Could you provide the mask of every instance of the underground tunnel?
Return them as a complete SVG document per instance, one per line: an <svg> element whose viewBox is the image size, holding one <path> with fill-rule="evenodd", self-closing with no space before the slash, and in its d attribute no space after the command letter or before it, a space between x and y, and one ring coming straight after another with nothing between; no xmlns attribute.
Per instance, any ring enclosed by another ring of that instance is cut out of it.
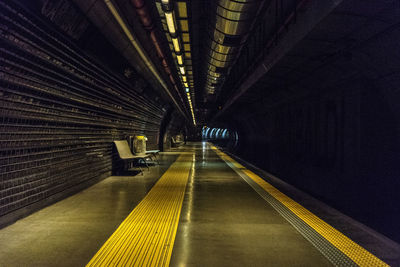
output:
<svg viewBox="0 0 400 267"><path fill-rule="evenodd" d="M1 111L0 168L0 266L361 266L400 266L400 88L400 2L395 0L125 0L1 0L0 5L0 107Z"/></svg>

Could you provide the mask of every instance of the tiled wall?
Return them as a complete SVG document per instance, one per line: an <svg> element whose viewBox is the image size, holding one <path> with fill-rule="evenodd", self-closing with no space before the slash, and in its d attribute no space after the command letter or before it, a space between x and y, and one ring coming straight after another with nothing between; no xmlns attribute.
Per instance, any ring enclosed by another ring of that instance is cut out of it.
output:
<svg viewBox="0 0 400 267"><path fill-rule="evenodd" d="M108 71L80 50L52 26L43 21L11 1L0 1L0 181L0 217L27 206L44 200L91 179L96 179L110 175L112 168L112 141L136 134L145 134L148 138L148 148L153 149L158 146L160 124L165 113L160 104L151 101L142 94L135 91L134 85L128 83L124 78Z"/></svg>

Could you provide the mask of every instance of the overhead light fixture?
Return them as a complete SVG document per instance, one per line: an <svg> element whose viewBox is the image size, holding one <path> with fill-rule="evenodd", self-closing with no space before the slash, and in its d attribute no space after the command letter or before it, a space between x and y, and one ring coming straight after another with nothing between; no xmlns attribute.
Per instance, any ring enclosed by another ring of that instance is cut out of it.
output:
<svg viewBox="0 0 400 267"><path fill-rule="evenodd" d="M180 55L175 56L177 57L177 60L179 65L183 65L183 57L184 56Z"/></svg>
<svg viewBox="0 0 400 267"><path fill-rule="evenodd" d="M161 17L163 12L165 17L166 23L163 22L163 27L166 32L168 31L167 37L169 44L170 50L175 52L177 60L177 66L181 75L182 79L182 83L187 93L188 100L194 125L196 125L195 115L194 115L190 92L189 84L193 87L193 77L188 77L184 75L186 75L185 63L185 58L189 59L186 64L188 64L187 68L188 74L192 75L191 56L190 52L191 48L189 41L190 41L189 28L188 20L182 19L183 18L187 18L187 11L185 2L179 2L175 5L174 1L166 0L160 0L162 5L160 9L158 4L157 7ZM181 20L177 21L175 16L174 8L178 7L178 14ZM182 51L183 49L185 53L186 57L183 56ZM184 43L180 43L183 41L178 38L183 38ZM178 35L181 31L183 35ZM170 43L172 40L172 44Z"/></svg>
<svg viewBox="0 0 400 267"><path fill-rule="evenodd" d="M172 42L174 47L174 49L176 53L180 53L180 46L178 38L172 38Z"/></svg>
<svg viewBox="0 0 400 267"><path fill-rule="evenodd" d="M138 53L139 57L143 60L143 62L146 66L151 72L158 81L160 82L161 86L169 96L178 109L182 114L185 118L185 113L181 110L180 106L176 101L174 96L173 96L168 88L168 86L158 72L157 69L151 61L142 45L138 42L136 37L132 33L114 5L112 1L108 0L104 0L104 2L121 29L132 45Z"/></svg>
<svg viewBox="0 0 400 267"><path fill-rule="evenodd" d="M176 31L175 21L174 17L174 13L172 12L165 12L165 15L167 23L168 29L171 35L175 35Z"/></svg>
<svg viewBox="0 0 400 267"><path fill-rule="evenodd" d="M185 69L182 65L180 68L179 66L179 69L182 75L185 75Z"/></svg>

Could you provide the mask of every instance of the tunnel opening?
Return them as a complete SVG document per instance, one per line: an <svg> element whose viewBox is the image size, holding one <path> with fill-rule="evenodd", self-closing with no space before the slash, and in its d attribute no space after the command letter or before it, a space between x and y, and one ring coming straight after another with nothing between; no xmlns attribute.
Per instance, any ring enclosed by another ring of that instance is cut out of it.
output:
<svg viewBox="0 0 400 267"><path fill-rule="evenodd" d="M234 151L237 146L239 142L239 136L237 132L232 130L228 130L227 128L216 128L204 126L201 131L202 141L205 142L211 142L221 147L229 149L230 151Z"/></svg>

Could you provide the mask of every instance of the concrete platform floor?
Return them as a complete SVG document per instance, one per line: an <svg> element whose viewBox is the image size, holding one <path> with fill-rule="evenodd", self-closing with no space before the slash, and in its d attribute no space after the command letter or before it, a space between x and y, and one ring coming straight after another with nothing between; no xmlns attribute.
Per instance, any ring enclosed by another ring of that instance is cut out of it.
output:
<svg viewBox="0 0 400 267"><path fill-rule="evenodd" d="M171 266L332 266L329 261L283 218L238 175L208 147L197 144L196 149L195 175L189 180L171 261Z"/></svg>
<svg viewBox="0 0 400 267"><path fill-rule="evenodd" d="M139 203L160 177L177 157L179 153L167 153L160 156L160 165L151 167L151 172L144 170L144 175L128 176L112 176L91 187L41 210L11 225L0 230L0 266L85 266L102 245L131 211Z"/></svg>
<svg viewBox="0 0 400 267"><path fill-rule="evenodd" d="M88 262L125 218L143 198L181 152L195 152L196 161L193 173L189 178L176 237L170 266L331 266L330 262L263 199L213 151L201 143L194 143L184 147L162 154L160 159L161 165L152 167L150 172L145 171L145 176L112 176L85 190L53 205L43 209L0 230L0 266L83 266Z"/></svg>

